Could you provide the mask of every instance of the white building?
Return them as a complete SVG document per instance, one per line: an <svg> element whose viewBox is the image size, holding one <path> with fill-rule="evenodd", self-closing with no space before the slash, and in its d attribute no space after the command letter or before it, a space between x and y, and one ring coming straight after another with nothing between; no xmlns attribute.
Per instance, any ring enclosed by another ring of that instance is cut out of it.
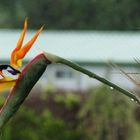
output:
<svg viewBox="0 0 140 140"><path fill-rule="evenodd" d="M117 71L113 69L108 65L108 60L113 62L121 65L128 72L137 72L140 67L135 63L134 58L140 58L140 32L94 32L88 31L90 32L82 31L84 32L76 31L78 32L72 31L65 31L61 32L49 31L44 31L40 36L36 42L31 50L26 57L26 60L31 59L42 51L46 51L76 62L88 69L101 76L107 78L113 82L124 87L129 88L133 88L134 86L129 80ZM46 72L43 76L40 82L47 86L50 85L56 87L54 88L77 90L85 90L89 88L93 87L101 83L97 81L77 72L66 66L58 64L53 64L48 67ZM14 47L15 47L21 31L4 30L0 30L0 50L1 54L0 56L1 62L10 59L10 54ZM34 32L33 31L27 33L26 37L25 42L33 36Z"/></svg>

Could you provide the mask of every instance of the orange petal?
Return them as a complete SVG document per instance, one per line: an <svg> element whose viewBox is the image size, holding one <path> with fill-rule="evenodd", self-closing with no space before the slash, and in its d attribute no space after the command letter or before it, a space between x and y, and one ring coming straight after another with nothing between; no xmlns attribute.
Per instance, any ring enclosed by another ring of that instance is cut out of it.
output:
<svg viewBox="0 0 140 140"><path fill-rule="evenodd" d="M24 58L24 57L30 49L36 40L40 33L43 29L44 26L42 26L36 33L30 41L23 46L25 47L22 48L17 52L16 53L17 60Z"/></svg>
<svg viewBox="0 0 140 140"><path fill-rule="evenodd" d="M26 17L24 24L24 28L21 34L18 42L16 47L13 51L11 55L11 65L15 65L15 53L19 50L20 50L21 47L24 39L25 34L27 30L27 24L28 26L27 20L28 20Z"/></svg>
<svg viewBox="0 0 140 140"><path fill-rule="evenodd" d="M24 24L24 28L22 33L17 44L16 48L13 50L17 50L16 51L20 49L22 45L26 31L27 31L27 27L28 23L27 24L28 19L26 17Z"/></svg>

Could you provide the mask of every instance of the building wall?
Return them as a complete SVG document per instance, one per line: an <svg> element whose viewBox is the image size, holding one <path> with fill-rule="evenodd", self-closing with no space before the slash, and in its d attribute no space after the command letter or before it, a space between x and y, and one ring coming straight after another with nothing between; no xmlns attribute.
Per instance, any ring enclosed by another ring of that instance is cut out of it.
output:
<svg viewBox="0 0 140 140"><path fill-rule="evenodd" d="M59 64L53 64L48 67L44 75L42 76L41 83L46 86L46 87L50 85L57 89L72 90L86 90L93 87L97 86L101 84L102 83L98 81L78 72L67 66ZM110 67L104 65L102 66L95 66L97 65L90 66L86 65L88 66L83 66L87 69L105 78L106 78L116 84L128 89L131 89L135 87L135 85L119 71ZM124 66L123 69L124 71L129 72L137 72L139 68L135 67L128 67Z"/></svg>

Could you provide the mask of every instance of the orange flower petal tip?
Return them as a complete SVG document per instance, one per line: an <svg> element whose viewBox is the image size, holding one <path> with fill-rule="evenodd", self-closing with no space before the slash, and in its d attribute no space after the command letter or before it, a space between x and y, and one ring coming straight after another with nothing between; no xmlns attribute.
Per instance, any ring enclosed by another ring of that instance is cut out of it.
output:
<svg viewBox="0 0 140 140"><path fill-rule="evenodd" d="M28 20L26 17L24 24L24 28L21 34L18 42L16 47L11 54L11 65L15 68L20 68L22 65L22 60L26 54L27 54L34 43L43 29L44 27L44 25L40 28L30 40L22 47L22 45L26 31L27 31Z"/></svg>

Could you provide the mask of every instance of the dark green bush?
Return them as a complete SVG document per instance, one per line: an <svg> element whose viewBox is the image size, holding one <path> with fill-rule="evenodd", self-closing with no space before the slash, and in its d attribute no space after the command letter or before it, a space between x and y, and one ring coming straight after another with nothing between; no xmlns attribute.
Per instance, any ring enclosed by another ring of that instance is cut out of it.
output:
<svg viewBox="0 0 140 140"><path fill-rule="evenodd" d="M100 87L94 89L87 93L82 94L76 93L63 93L54 91L47 96L40 97L36 95L30 98L5 127L4 130L1 131L0 140L62 140L136 140L140 138L139 129L140 131L140 123L139 114L140 110L137 105L127 98L115 91L107 87ZM42 93L46 95L46 92Z"/></svg>
<svg viewBox="0 0 140 140"><path fill-rule="evenodd" d="M79 130L72 129L71 125L67 122L62 119L55 118L51 113L50 111L45 110L41 113L38 113L32 110L25 107L22 107L15 117L11 122L7 124L4 130L4 131L1 132L1 139L4 140L19 140L17 139L24 140L66 140L75 140L80 139L81 135Z"/></svg>
<svg viewBox="0 0 140 140"><path fill-rule="evenodd" d="M83 130L85 133L86 140L104 140L127 140L132 138L134 127L133 113L133 109L132 105L129 100L122 95L118 94L119 93L107 87L100 87L102 88L98 88L91 91L88 96L85 103L80 111L79 116L82 120L82 124Z"/></svg>
<svg viewBox="0 0 140 140"><path fill-rule="evenodd" d="M37 28L42 24L46 24L47 29L82 29L103 30L137 30L139 29L140 19L140 8L139 10L140 1L136 0L82 0L84 1L78 0L40 0L38 4L38 0L4 0L0 0L1 5L0 6L0 27L3 28L19 28L27 15L30 18L31 28Z"/></svg>

